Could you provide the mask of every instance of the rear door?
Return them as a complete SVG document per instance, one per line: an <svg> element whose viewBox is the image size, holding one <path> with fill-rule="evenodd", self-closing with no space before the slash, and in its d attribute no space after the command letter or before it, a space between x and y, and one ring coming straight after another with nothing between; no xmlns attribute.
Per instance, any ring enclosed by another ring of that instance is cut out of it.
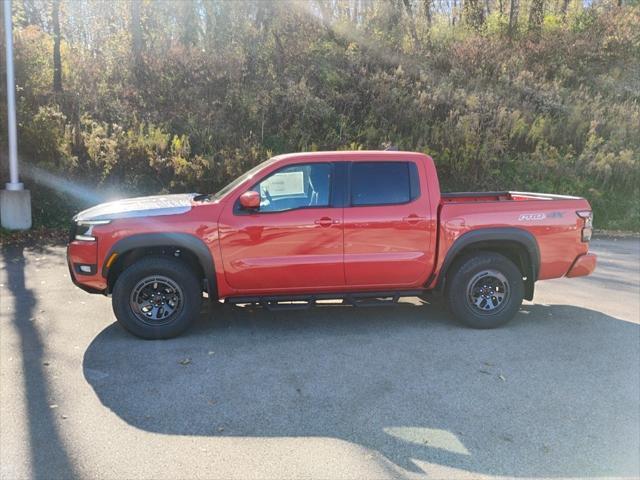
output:
<svg viewBox="0 0 640 480"><path fill-rule="evenodd" d="M327 290L344 287L343 248L343 207L336 204L335 173L334 164L326 162L289 165L276 170L258 181L251 189L259 192L261 197L260 209L253 211L242 210L237 199L226 206L219 220L220 243L226 279L230 286L243 292L266 293L276 293L280 290L292 291Z"/></svg>
<svg viewBox="0 0 640 480"><path fill-rule="evenodd" d="M347 204L344 213L344 231L345 277L347 286L360 286L368 288L401 287L417 287L424 282L431 271L434 259L430 249L431 238L434 234L430 220L428 191L421 191L421 184L426 186L424 165L413 161L359 161L351 163Z"/></svg>

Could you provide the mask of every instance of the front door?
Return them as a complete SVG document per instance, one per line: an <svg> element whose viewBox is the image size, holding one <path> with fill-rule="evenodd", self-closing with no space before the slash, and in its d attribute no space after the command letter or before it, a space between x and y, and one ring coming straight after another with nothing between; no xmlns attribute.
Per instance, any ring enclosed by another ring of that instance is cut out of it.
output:
<svg viewBox="0 0 640 480"><path fill-rule="evenodd" d="M369 289L383 289L387 287L397 287L413 288L421 286L433 268L434 254L431 245L433 226L430 216L428 192L420 190L420 178L425 176L424 166L411 161L370 161L372 162L353 162L350 175L350 200L345 208L344 220L345 260L345 270L346 284L353 287L358 286Z"/></svg>
<svg viewBox="0 0 640 480"><path fill-rule="evenodd" d="M251 189L259 192L261 199L260 209L250 211L243 210L237 199L226 206L219 220L220 243L226 279L231 287L246 293L276 293L282 289L288 293L293 291L326 290L345 285L343 262L343 207L332 206L333 165L329 163L306 163L286 166L271 173L256 183Z"/></svg>

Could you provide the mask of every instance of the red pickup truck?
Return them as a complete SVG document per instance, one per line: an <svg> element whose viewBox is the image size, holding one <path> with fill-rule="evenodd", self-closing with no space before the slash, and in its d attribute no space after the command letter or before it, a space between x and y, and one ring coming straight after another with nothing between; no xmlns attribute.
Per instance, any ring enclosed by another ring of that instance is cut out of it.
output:
<svg viewBox="0 0 640 480"><path fill-rule="evenodd" d="M258 303L268 308L299 308L337 299L354 306L394 302L401 296L422 296L429 292L442 293L453 316L473 328L492 328L507 322L518 311L523 299L532 300L536 280L587 275L595 269L596 257L588 251L592 230L592 213L589 203L580 197L515 192L455 193L441 194L434 162L425 154L396 151L341 151L281 155L263 162L216 193L169 195L128 199L99 205L75 215L67 252L70 275L76 285L89 292L111 295L115 316L127 330L143 338L170 338L183 332L199 314L204 292L209 299L235 304Z"/></svg>

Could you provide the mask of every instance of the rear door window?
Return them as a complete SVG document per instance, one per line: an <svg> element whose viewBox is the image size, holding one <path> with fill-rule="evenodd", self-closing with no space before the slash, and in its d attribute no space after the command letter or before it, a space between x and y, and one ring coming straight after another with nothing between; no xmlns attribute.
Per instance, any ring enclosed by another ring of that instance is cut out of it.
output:
<svg viewBox="0 0 640 480"><path fill-rule="evenodd" d="M351 206L390 205L407 203L419 196L419 184L417 180L417 170L415 164L411 162L353 162L351 172Z"/></svg>

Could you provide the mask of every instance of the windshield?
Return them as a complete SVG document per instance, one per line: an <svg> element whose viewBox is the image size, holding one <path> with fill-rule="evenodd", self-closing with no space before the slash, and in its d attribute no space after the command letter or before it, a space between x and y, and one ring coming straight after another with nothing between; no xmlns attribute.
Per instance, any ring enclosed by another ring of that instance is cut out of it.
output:
<svg viewBox="0 0 640 480"><path fill-rule="evenodd" d="M262 162L254 167L250 170L243 174L238 177L213 195L213 199L218 199L224 196L236 187L248 179L253 177L257 173L261 170L266 167L276 159L272 158Z"/></svg>

